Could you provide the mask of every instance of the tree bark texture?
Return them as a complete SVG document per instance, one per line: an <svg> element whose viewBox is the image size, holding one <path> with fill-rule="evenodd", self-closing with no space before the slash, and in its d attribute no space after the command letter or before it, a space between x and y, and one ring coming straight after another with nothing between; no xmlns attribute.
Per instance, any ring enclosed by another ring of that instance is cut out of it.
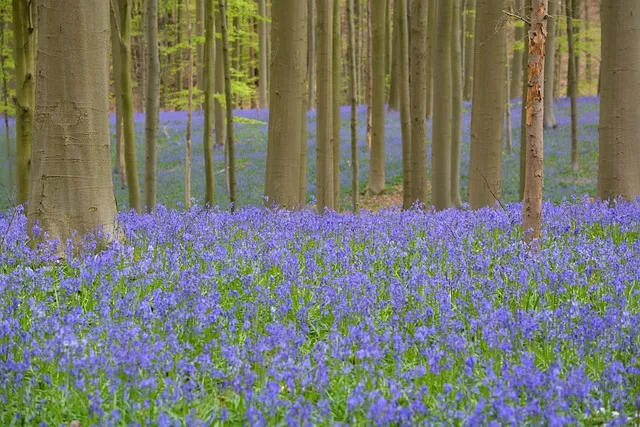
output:
<svg viewBox="0 0 640 427"><path fill-rule="evenodd" d="M460 193L460 157L462 134L462 54L460 31L460 5L460 0L452 0L454 9L453 13L452 26L453 35L452 40L452 122L451 171L451 203L453 207L458 208L462 207L462 203Z"/></svg>
<svg viewBox="0 0 640 427"><path fill-rule="evenodd" d="M267 94L268 94L267 71L268 64L267 49L267 29L266 0L258 0L258 10L259 16L258 20L259 44L259 70L258 81L259 79L258 87L259 91L258 100L258 106L263 109L268 108L268 99Z"/></svg>
<svg viewBox="0 0 640 427"><path fill-rule="evenodd" d="M522 92L523 76L523 64L522 55L526 45L525 23L519 20L515 20L515 35L511 67L511 91L509 95L509 99L516 99L520 97ZM521 15L525 15L524 0L515 0L515 13Z"/></svg>
<svg viewBox="0 0 640 427"><path fill-rule="evenodd" d="M554 112L554 98L553 93L555 65L556 39L555 35L557 22L559 18L557 14L557 8L558 0L549 0L549 10L548 31L546 44L545 61L545 82L544 105L544 128L556 129L557 123Z"/></svg>
<svg viewBox="0 0 640 427"><path fill-rule="evenodd" d="M411 157L411 114L410 103L411 105L409 82L409 29L407 0L398 0L399 32L399 47L400 51L399 66L400 111L402 143L403 209L410 209L412 202L411 166L412 164ZM417 96L421 96L418 92Z"/></svg>
<svg viewBox="0 0 640 427"><path fill-rule="evenodd" d="M465 59L464 61L465 67L464 74L463 97L464 100L471 100L473 92L473 85L474 55L475 41L474 43L475 32L476 0L467 0L465 12L465 33L466 39L464 55Z"/></svg>
<svg viewBox="0 0 640 427"><path fill-rule="evenodd" d="M565 4L567 29L568 51L568 70L567 74L568 96L570 97L571 113L571 168L575 171L579 169L578 156L578 139L577 116L577 96L578 88L577 75L578 77L577 61L578 55L576 54L575 43L573 18L571 16L573 9L573 0L565 0Z"/></svg>
<svg viewBox="0 0 640 427"><path fill-rule="evenodd" d="M333 57L332 64L332 80L333 136L333 153L332 157L333 161L332 169L333 173L333 185L334 209L339 212L340 204L340 126L341 128L340 117L341 74L342 68L342 42L341 31L340 4L340 0L333 0L332 10L333 16L332 43L332 53Z"/></svg>
<svg viewBox="0 0 640 427"><path fill-rule="evenodd" d="M349 75L349 84L351 115L350 127L351 131L351 164L352 170L351 193L352 208L354 213L359 212L359 189L358 185L359 171L358 158L357 135L357 106L356 83L355 37L355 31L353 5L354 0L347 0L348 39Z"/></svg>
<svg viewBox="0 0 640 427"><path fill-rule="evenodd" d="M229 44L227 11L227 0L219 0L220 24L222 39L222 50L225 86L225 97L227 125L226 127L227 135L228 165L227 165L229 180L229 193L230 209L233 213L237 205L236 189L235 166L235 154L233 126L233 109L231 83L231 71L229 53Z"/></svg>
<svg viewBox="0 0 640 427"><path fill-rule="evenodd" d="M433 114L432 108L434 93L434 72L437 60L435 56L436 30L437 25L436 18L436 13L439 0L428 0L428 15L427 36L426 49L427 47L426 82L426 93L425 97L426 105L426 118L431 118Z"/></svg>
<svg viewBox="0 0 640 427"><path fill-rule="evenodd" d="M212 132L214 117L214 100L213 96L214 90L214 49L215 39L214 24L215 20L214 15L214 8L212 0L205 1L205 17L204 15L205 27L204 60L204 118L203 141L203 149L205 168L205 197L204 202L205 206L212 207L214 202L214 172L212 138Z"/></svg>
<svg viewBox="0 0 640 427"><path fill-rule="evenodd" d="M157 174L157 144L159 113L159 104L160 84L159 75L160 71L158 39L158 0L147 0L146 24L147 52L146 64L148 68L147 73L145 128L145 199L147 211L150 212L154 209L157 201L157 182L156 178Z"/></svg>
<svg viewBox="0 0 640 427"><path fill-rule="evenodd" d="M373 0L371 21L373 37L371 41L372 45L371 67L373 83L371 104L372 114L372 134L369 179L367 190L369 195L378 195L384 192L386 188L385 161L385 105L384 88L385 76L384 72L385 50L385 31L384 0Z"/></svg>

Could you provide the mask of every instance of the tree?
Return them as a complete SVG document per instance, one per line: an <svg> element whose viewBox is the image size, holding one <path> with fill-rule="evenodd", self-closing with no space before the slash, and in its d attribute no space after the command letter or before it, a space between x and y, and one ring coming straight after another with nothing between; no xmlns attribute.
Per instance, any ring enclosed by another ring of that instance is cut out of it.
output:
<svg viewBox="0 0 640 427"><path fill-rule="evenodd" d="M412 154L411 149L412 140L411 123L409 76L409 26L408 19L407 0L397 0L398 13L399 57L399 69L398 76L399 80L400 112L402 140L403 204L403 209L410 209L413 200L411 193L412 188L411 177ZM421 121L424 121L426 114L422 116ZM421 96L418 92L415 96ZM426 40L426 36L422 40Z"/></svg>
<svg viewBox="0 0 640 427"><path fill-rule="evenodd" d="M527 147L526 152L526 174L524 194L522 209L522 223L526 241L531 242L540 238L541 232L543 169L543 115L544 69L548 14L548 0L533 0L531 15L528 48L528 74L526 118Z"/></svg>
<svg viewBox="0 0 640 427"><path fill-rule="evenodd" d="M453 5L449 0L438 1L437 8L437 23L436 54L438 60L434 62L434 85L433 102L438 108L433 109L432 168L432 201L438 211L451 207L451 143L452 121L452 98L451 53L452 35L451 26L453 11Z"/></svg>
<svg viewBox="0 0 640 427"><path fill-rule="evenodd" d="M348 39L349 75L349 85L351 113L351 149L352 179L351 188L352 208L354 213L359 212L359 203L358 180L359 171L357 141L357 106L356 83L355 37L353 5L354 0L347 0Z"/></svg>
<svg viewBox="0 0 640 427"><path fill-rule="evenodd" d="M111 176L109 132L109 76L108 51L109 41L109 7L107 2L100 0L89 0L79 3L74 0L39 0L41 5L38 47L37 75L50 77L36 82L34 138L32 173L33 180L29 192L28 229L32 230L35 223L52 239L60 239L58 254L63 255L67 240L76 232L81 236L99 229L113 235L115 228L116 207Z"/></svg>
<svg viewBox="0 0 640 427"><path fill-rule="evenodd" d="M316 197L317 209L321 214L326 208L333 209L333 174L332 170L333 162L333 114L332 91L332 10L333 0L317 0L316 42L317 107L317 166Z"/></svg>
<svg viewBox="0 0 640 427"><path fill-rule="evenodd" d="M523 73L523 75L526 80L522 86L521 119L520 133L519 174L519 199L523 200L524 196L525 182L526 178L527 134L526 129L527 105L526 101L528 92L528 71L527 73ZM529 60L529 52L528 48L523 51L523 68L527 68ZM532 0L525 0L525 16L531 14L532 6ZM524 27L527 35L530 27L527 21Z"/></svg>
<svg viewBox="0 0 640 427"><path fill-rule="evenodd" d="M556 41L555 32L556 34L556 24L558 17L556 14L558 0L551 0L549 3L549 14L551 18L548 23L548 32L546 44L545 63L545 82L544 105L544 127L547 128L555 129L557 125L556 119L554 113L554 98L553 94L555 63Z"/></svg>
<svg viewBox="0 0 640 427"><path fill-rule="evenodd" d="M567 27L568 53L568 74L567 78L568 88L568 94L570 98L571 110L571 169L577 171L579 166L578 161L577 106L577 95L578 85L577 78L578 72L577 55L575 51L574 28L572 14L573 9L572 0L565 0L566 21Z"/></svg>
<svg viewBox="0 0 640 427"><path fill-rule="evenodd" d="M372 94L371 102L372 116L371 120L372 130L370 167L367 193L371 195L378 195L384 192L386 187L385 164L385 132L384 128L385 118L385 99L384 95L385 81L385 18L384 14L385 8L385 0L372 0L373 4L371 9L372 53L371 58L372 80Z"/></svg>
<svg viewBox="0 0 640 427"><path fill-rule="evenodd" d="M494 205L501 198L502 180L502 150L506 95L503 80L506 63L506 39L502 33L503 27L496 35L496 30L503 18L504 1L478 0L475 27L474 83L471 128L471 148L469 178L469 203L473 209ZM491 44L486 41L495 40Z"/></svg>
<svg viewBox="0 0 640 427"><path fill-rule="evenodd" d="M268 108L267 93L268 88L267 79L267 69L268 65L267 50L267 29L266 0L258 0L258 12L260 16L258 21L259 43L259 72L258 76L259 84L258 82L259 91L258 102L259 108Z"/></svg>
<svg viewBox="0 0 640 427"><path fill-rule="evenodd" d="M601 93L599 151L597 195L602 200L612 200L620 196L628 200L633 200L640 195L640 169L638 165L640 157L640 145L637 137L640 132L640 109L637 105L640 95L640 19L640 4L635 0L619 0L617 1L603 1L601 5L602 36Z"/></svg>
<svg viewBox="0 0 640 427"><path fill-rule="evenodd" d="M214 54L212 54L214 59L212 63L215 68L214 77L214 85L213 96L215 124L215 139L217 147L225 147L225 170L229 171L226 164L227 153L227 149L225 145L226 137L226 120L225 107L222 101L224 98L224 67L222 51L222 39L217 34L220 27L220 13L216 10L214 20L215 24L214 41ZM216 1L214 0L206 0L209 1Z"/></svg>
<svg viewBox="0 0 640 427"><path fill-rule="evenodd" d="M196 57L197 77L197 85L200 90L202 90L204 85L203 84L205 80L204 63L205 59L204 48L204 42L198 42L197 45ZM196 37L204 39L205 33L205 0L196 0Z"/></svg>
<svg viewBox="0 0 640 427"><path fill-rule="evenodd" d="M36 13L33 2L29 0L13 0L13 25L15 45L14 53L15 67L15 80L16 93L14 99L16 110L16 171L17 201L19 205L26 202L29 196L29 181L31 164L32 146L33 111L35 103L35 43L36 37L34 24Z"/></svg>
<svg viewBox="0 0 640 427"><path fill-rule="evenodd" d="M145 150L146 154L145 169L145 200L147 211L150 212L155 208L156 202L157 182L156 178L157 172L157 138L158 132L159 110L160 83L159 76L160 70L158 40L158 4L157 0L147 0L146 23L146 29L147 45L146 54L147 74L145 128Z"/></svg>
<svg viewBox="0 0 640 427"><path fill-rule="evenodd" d="M302 158L301 153L303 129L302 119L306 101L305 96L306 67L300 65L299 59L307 57L306 29L307 17L307 3L299 0L282 0L273 3L271 12L272 22L272 50L269 92L270 110L270 118L268 126L267 163L266 173L265 194L268 204L291 208L296 208L301 202L300 197L301 166Z"/></svg>
<svg viewBox="0 0 640 427"><path fill-rule="evenodd" d="M308 109L312 109L315 104L315 89L316 85L315 80L315 69L314 65L315 61L315 49L316 45L315 36L315 18L316 11L315 4L315 0L307 0L308 4L307 31L307 61L308 65L307 70L308 75L307 79L308 87L308 101L306 104Z"/></svg>
<svg viewBox="0 0 640 427"><path fill-rule="evenodd" d="M212 136L213 119L214 109L213 103L214 81L213 69L214 65L214 42L215 38L214 25L214 9L212 0L205 1L205 19L204 68L204 115L203 146L205 166L205 194L204 205L213 206L214 200L214 170L213 159Z"/></svg>
<svg viewBox="0 0 640 427"><path fill-rule="evenodd" d="M426 79L426 117L429 118L433 116L432 105L434 91L433 87L434 83L434 71L436 62L434 46L436 42L436 13L439 0L428 0L427 50Z"/></svg>
<svg viewBox="0 0 640 427"><path fill-rule="evenodd" d="M460 0L452 0L453 4L452 35L452 66L452 131L451 154L451 203L453 207L458 208L462 207L462 203L460 193L460 157L462 125L462 60L460 28L460 8L461 10Z"/></svg>
<svg viewBox="0 0 640 427"><path fill-rule="evenodd" d="M124 147L122 102L121 65L121 56L120 41L118 26L117 16L113 7L110 15L111 29L111 45L115 102L115 135L116 155L114 172L119 175L122 189L126 188L126 170L124 152Z"/></svg>
<svg viewBox="0 0 640 427"><path fill-rule="evenodd" d="M426 99L427 73L427 45L425 41L428 33L428 2L412 1L411 22L410 53L412 59L410 63L411 103L411 177L410 181L411 187L409 204L404 207L409 207L417 202L425 207L427 203L426 139L426 125L425 120L427 103ZM431 6L435 3L431 0Z"/></svg>
<svg viewBox="0 0 640 427"><path fill-rule="evenodd" d="M475 44L474 40L475 36L475 22L476 0L467 0L465 12L465 33L466 39L464 55L465 59L464 62L465 66L464 73L463 96L463 100L470 100L473 92L473 74L474 66L473 62L474 58L474 50Z"/></svg>
<svg viewBox="0 0 640 427"><path fill-rule="evenodd" d="M227 134L227 140L226 144L228 152L228 165L227 165L229 180L229 187L230 209L232 213L235 210L237 201L236 193L234 141L233 134L233 110L231 84L231 70L229 56L228 23L226 10L227 6L227 0L219 0L219 8L221 29L222 41L222 52L224 68L225 92L225 99L227 123L226 122Z"/></svg>
<svg viewBox="0 0 640 427"><path fill-rule="evenodd" d="M511 69L511 79L509 99L514 99L519 98L522 92L523 76L523 58L522 60L525 42L524 44L525 35L524 22L518 19L515 23L515 42L513 46L513 51ZM524 11L524 0L515 0L515 12L521 15Z"/></svg>
<svg viewBox="0 0 640 427"><path fill-rule="evenodd" d="M187 12L187 38L188 50L187 54L188 90L187 113L186 138L185 157L185 209L191 209L191 161L192 129L193 90L193 59L192 36L191 14ZM187 11L190 11L190 0L186 0L186 7Z"/></svg>
<svg viewBox="0 0 640 427"><path fill-rule="evenodd" d="M340 0L333 0L333 4L332 8L333 14L332 45L332 80L333 136L333 153L332 157L333 161L332 169L333 173L333 185L334 209L339 211L340 205L340 144L341 140L340 135L340 95L341 91L342 49L341 25L340 14Z"/></svg>

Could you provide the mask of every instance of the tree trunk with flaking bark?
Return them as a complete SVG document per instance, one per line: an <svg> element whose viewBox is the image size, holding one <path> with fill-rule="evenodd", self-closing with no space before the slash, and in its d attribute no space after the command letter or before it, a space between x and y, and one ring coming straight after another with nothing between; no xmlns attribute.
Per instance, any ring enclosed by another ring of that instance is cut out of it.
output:
<svg viewBox="0 0 640 427"><path fill-rule="evenodd" d="M612 201L619 197L629 200L634 200L640 196L640 145L638 139L640 131L640 109L637 104L640 97L640 4L635 0L619 0L617 1L603 1L601 5L602 34L601 93L599 149L597 196L601 199Z"/></svg>
<svg viewBox="0 0 640 427"><path fill-rule="evenodd" d="M193 65L192 26L190 13L188 13L186 25L187 29L187 44L188 48L187 55L187 88L188 92L187 105L186 146L185 144L185 209L188 210L191 208L191 164L192 126L193 94L193 76L194 78ZM190 10L190 0L185 0L187 12Z"/></svg>
<svg viewBox="0 0 640 427"><path fill-rule="evenodd" d="M333 177L334 209L339 212L340 206L340 144L341 140L340 135L340 105L342 60L342 42L341 31L340 4L340 0L333 0L333 4L332 8L333 12L332 51L333 58L332 63L332 97L333 107L333 166L332 164Z"/></svg>
<svg viewBox="0 0 640 427"><path fill-rule="evenodd" d="M545 82L544 105L544 128L556 129L557 123L554 112L554 96L553 92L555 67L556 37L555 38L557 20L560 18L556 13L557 9L557 0L549 1L549 12L550 18L548 21L548 32L546 44L545 61Z"/></svg>
<svg viewBox="0 0 640 427"><path fill-rule="evenodd" d="M545 59L548 12L548 0L536 0L532 1L531 26L528 47L528 79L526 103L526 130L527 138L526 161L526 174L522 213L523 229L525 233L525 241L529 243L540 238L541 232L543 177L543 121L544 65Z"/></svg>
<svg viewBox="0 0 640 427"><path fill-rule="evenodd" d="M109 124L109 4L101 0L89 0L79 3L74 0L40 0L40 26L39 31L36 93L32 174L33 178L29 193L28 228L30 232L35 222L51 239L61 239L57 254L64 256L67 239L77 232L76 243L81 236L99 229L111 235L115 232L116 206L111 176Z"/></svg>
<svg viewBox="0 0 640 427"><path fill-rule="evenodd" d="M147 7L146 16L147 20L146 27L147 47L146 51L147 55L146 62L148 68L147 73L145 129L145 199L147 212L151 212L154 209L157 202L156 192L157 186L156 174L157 164L157 143L159 112L159 97L160 87L159 74L160 70L159 60L158 37L158 4L157 0L147 0Z"/></svg>
<svg viewBox="0 0 640 427"><path fill-rule="evenodd" d="M452 101L451 50L452 36L451 25L453 10L453 5L448 1L438 1L437 12L437 40L435 52L435 57L439 59L434 64L434 83L433 104L437 106L433 112L432 160L432 202L437 210L443 210L451 207L451 141L452 119Z"/></svg>
<svg viewBox="0 0 640 427"><path fill-rule="evenodd" d="M220 27L222 39L222 49L225 89L226 116L227 120L226 125L227 135L228 165L230 210L234 212L237 203L236 190L235 167L235 153L233 127L233 109L231 85L231 73L229 49L228 22L226 10L227 8L227 0L218 0L220 19Z"/></svg>
<svg viewBox="0 0 640 427"><path fill-rule="evenodd" d="M465 36L466 38L464 54L465 58L464 62L465 66L464 74L463 97L464 100L471 100L473 89L474 52L475 44L474 40L475 34L475 20L476 0L467 0L465 11Z"/></svg>
<svg viewBox="0 0 640 427"><path fill-rule="evenodd" d="M460 0L452 0L454 9L453 11L452 28L453 33L452 42L452 129L451 166L451 203L453 207L458 208L462 207L462 203L460 193L460 155L462 135L462 52L460 30L460 11L461 9Z"/></svg>
<svg viewBox="0 0 640 427"><path fill-rule="evenodd" d="M348 39L349 75L349 85L351 113L351 156L352 170L351 193L352 208L354 213L358 213L359 209L359 195L358 178L359 172L357 138L357 106L356 83L355 37L355 31L353 7L354 0L347 0Z"/></svg>
<svg viewBox="0 0 640 427"><path fill-rule="evenodd" d="M404 208L409 208L416 202L424 207L428 202L427 198L426 141L426 104L427 54L426 41L428 30L428 6L427 2L413 1L411 17L410 68L411 97L410 101L411 111L411 144L410 148L411 156L410 199Z"/></svg>
<svg viewBox="0 0 640 427"><path fill-rule="evenodd" d="M259 69L258 84L259 88L258 101L259 108L263 109L268 108L268 99L267 95L268 91L267 76L268 59L267 54L267 39L266 6L265 4L266 0L258 0L258 12L260 16L258 21L259 57L258 56L259 64Z"/></svg>
<svg viewBox="0 0 640 427"><path fill-rule="evenodd" d="M373 83L371 104L372 118L372 134L369 179L367 193L371 195L378 195L384 192L386 188L385 161L385 106L384 85L385 77L384 73L385 41L384 33L385 29L384 0L373 0L371 21L372 25L371 29L373 37L371 41L372 47L371 67Z"/></svg>
<svg viewBox="0 0 640 427"><path fill-rule="evenodd" d="M515 36L511 66L511 78L509 99L516 99L520 97L522 92L523 78L523 52L526 47L525 23L519 20L515 21ZM515 13L524 15L524 8L525 4L524 0L515 0Z"/></svg>
<svg viewBox="0 0 640 427"><path fill-rule="evenodd" d="M214 119L214 63L215 27L214 7L211 0L205 1L204 20L205 32L204 55L204 116L203 145L205 169L205 197L204 202L205 206L212 207L214 202L214 169L212 139L212 131Z"/></svg>
<svg viewBox="0 0 640 427"><path fill-rule="evenodd" d="M400 112L402 143L402 166L403 188L403 209L410 209L412 202L411 166L412 164L411 155L412 134L411 123L411 104L409 82L409 28L407 0L397 0L399 23L399 72Z"/></svg>
<svg viewBox="0 0 640 427"><path fill-rule="evenodd" d="M571 113L571 169L576 172L579 168L578 157L578 143L577 112L577 94L578 88L577 75L578 77L577 60L578 56L576 53L575 45L574 28L573 20L571 16L573 12L573 0L565 0L565 6L568 47L568 69L567 76L568 96L570 97Z"/></svg>
<svg viewBox="0 0 640 427"><path fill-rule="evenodd" d="M477 8L475 33L474 82L471 129L471 147L469 177L469 202L473 210L488 206L492 206L501 199L502 189L502 147L504 135L505 100L507 100L503 78L506 65L506 36L502 33L506 29L499 25L503 19L504 1L486 0L477 0ZM486 43L491 38L495 39L495 43ZM501 28L497 33L495 28Z"/></svg>
<svg viewBox="0 0 640 427"><path fill-rule="evenodd" d="M35 98L35 67L36 45L35 21L36 13L30 0L13 0L13 7L12 14L15 46L14 50L15 70L15 84L16 90L14 100L16 111L16 169L17 203L22 204L26 202L30 195L29 188L31 162Z"/></svg>
<svg viewBox="0 0 640 427"><path fill-rule="evenodd" d="M296 208L301 202L301 162L305 160L301 152L302 147L301 138L303 134L303 117L306 99L306 82L307 68L304 60L307 56L306 26L307 20L307 2L296 0L283 0L272 3L272 32L271 36L272 44L270 82L269 86L270 116L268 127L267 165L265 191L268 206L276 205L288 208Z"/></svg>

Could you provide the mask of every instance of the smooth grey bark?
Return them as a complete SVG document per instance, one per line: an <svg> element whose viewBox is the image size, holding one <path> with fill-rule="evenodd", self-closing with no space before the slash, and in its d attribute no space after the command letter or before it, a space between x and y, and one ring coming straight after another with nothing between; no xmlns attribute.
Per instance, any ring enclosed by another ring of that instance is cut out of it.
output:
<svg viewBox="0 0 640 427"><path fill-rule="evenodd" d="M185 157L185 209L188 210L191 208L191 182L192 128L193 93L193 83L194 78L193 65L192 26L190 13L188 13L186 25L187 29L187 85L188 94L187 103L187 117L186 134ZM187 12L190 10L190 0L185 0Z"/></svg>
<svg viewBox="0 0 640 427"><path fill-rule="evenodd" d="M13 163L11 157L12 153L10 133L9 116L9 109L8 96L9 96L7 80L6 62L4 55L0 55L0 67L2 75L3 104L4 110L3 114L5 126L6 167L7 177L6 179L7 187L11 193L13 190ZM0 46L5 46L5 35L6 31L3 25L0 28Z"/></svg>
<svg viewBox="0 0 640 427"><path fill-rule="evenodd" d="M333 130L333 163L332 167L333 175L334 210L339 211L340 207L340 129L341 125L340 120L340 97L342 62L342 40L341 33L340 4L340 0L333 0L332 10L333 16L332 41L332 86Z"/></svg>
<svg viewBox="0 0 640 427"><path fill-rule="evenodd" d="M352 170L351 193L352 208L354 213L358 213L359 209L359 195L358 180L359 172L357 138L357 106L356 83L355 37L355 31L353 7L353 0L347 0L348 39L349 77L349 84L351 115L350 127L351 133L351 162Z"/></svg>
<svg viewBox="0 0 640 427"><path fill-rule="evenodd" d="M515 99L520 97L522 92L523 76L523 62L522 58L523 52L526 47L525 35L525 23L519 20L515 21L515 35L511 67L511 78L509 99ZM515 13L524 15L524 0L515 0ZM519 44L523 44L522 48Z"/></svg>
<svg viewBox="0 0 640 427"><path fill-rule="evenodd" d="M471 100L473 89L474 52L475 44L474 39L475 35L475 22L476 0L467 0L465 11L465 36L466 38L464 55L465 59L464 61L465 67L464 74L463 97L464 100Z"/></svg>
<svg viewBox="0 0 640 427"><path fill-rule="evenodd" d="M236 190L235 167L235 153L233 127L233 109L231 83L231 73L229 49L228 22L226 8L227 10L227 0L219 0L220 26L222 38L222 50L225 86L226 121L227 139L226 145L228 152L228 165L227 165L229 180L229 189L230 209L233 213L237 203Z"/></svg>
<svg viewBox="0 0 640 427"><path fill-rule="evenodd" d="M157 143L159 112L159 106L160 84L159 75L160 71L158 37L158 0L146 0L147 9L146 14L147 19L146 26L147 49L146 50L147 77L145 119L145 200L147 212L151 212L155 207L157 200Z"/></svg>
<svg viewBox="0 0 640 427"><path fill-rule="evenodd" d="M575 45L574 28L573 20L571 16L573 9L573 0L565 0L565 4L568 47L568 67L567 80L568 96L570 97L571 113L571 169L577 171L579 167L578 158L578 139L577 116L577 98L578 84L577 80L578 72L577 66L578 66L577 60L578 56L576 53Z"/></svg>
<svg viewBox="0 0 640 427"><path fill-rule="evenodd" d="M559 17L556 15L558 0L549 0L548 4L549 10L548 12L551 18L548 21L545 60L545 82L544 105L544 128L556 129L557 123L554 112L554 96L553 92L554 80L556 48L556 24Z"/></svg>
<svg viewBox="0 0 640 427"><path fill-rule="evenodd" d="M437 42L436 33L436 28L437 24L436 19L436 13L439 0L428 0L428 14L427 37L426 46L427 50L426 79L426 92L425 96L426 106L426 118L431 118L433 114L432 104L433 106L434 91L433 87L435 83L435 68L437 63L435 53L435 43Z"/></svg>
<svg viewBox="0 0 640 427"><path fill-rule="evenodd" d="M412 134L411 123L411 104L409 82L409 28L407 0L397 0L398 11L399 37L399 72L400 112L402 143L402 166L403 188L403 209L410 209L412 202L411 166L412 164L411 155ZM426 114L421 117L424 120ZM417 96L421 96L418 92Z"/></svg>
<svg viewBox="0 0 640 427"><path fill-rule="evenodd" d="M315 33L315 17L316 13L315 0L307 0L308 4L307 6L308 10L307 23L307 56L308 66L307 70L308 74L307 78L308 86L307 95L308 93L307 109L312 109L315 105L315 90L316 86L315 77L315 60L316 56L315 51L316 46Z"/></svg>
<svg viewBox="0 0 640 427"><path fill-rule="evenodd" d="M266 0L258 0L258 12L260 16L258 19L259 45L259 58L258 93L258 104L260 109L268 108L268 96L267 69L268 65L267 48L267 25L266 21L267 17L266 12Z"/></svg>
<svg viewBox="0 0 640 427"><path fill-rule="evenodd" d="M119 175L121 188L126 188L126 172L124 152L124 145L122 111L122 96L121 73L121 55L117 17L115 14L111 13L110 17L111 27L111 44L115 103L115 134L116 156L114 164L114 172Z"/></svg>
<svg viewBox="0 0 640 427"><path fill-rule="evenodd" d="M528 81L528 72L523 75L526 80L523 84L522 88L523 92L522 96L521 111L520 153L519 158L520 167L519 174L519 196L520 200L523 200L524 194L526 175L527 138L526 119L527 103L524 101L527 99ZM525 11L524 16L527 16L531 14L532 6L532 0L525 0ZM529 49L525 49L523 53L523 68L527 68L529 60ZM527 23L524 27L527 35L530 27Z"/></svg>
<svg viewBox="0 0 640 427"><path fill-rule="evenodd" d="M214 172L212 138L212 132L214 116L213 94L214 92L214 46L215 42L214 21L215 23L214 13L213 0L206 0L205 5L204 17L205 25L204 63L204 115L203 146L205 169L205 197L204 202L205 206L212 207L214 202Z"/></svg>
<svg viewBox="0 0 640 427"><path fill-rule="evenodd" d="M462 207L462 203L460 193L460 156L462 132L462 50L460 32L460 11L461 9L460 0L452 0L453 4L452 30L453 34L452 41L452 124L451 163L451 201L452 207L458 208Z"/></svg>
<svg viewBox="0 0 640 427"><path fill-rule="evenodd" d="M217 36L220 26L220 15L217 10L214 14L214 34L215 39L214 44L214 49L215 53L213 54L214 62L214 94L213 98L215 127L215 141L217 147L225 147L225 170L228 170L226 163L227 154L227 149L225 144L226 138L226 114L222 99L224 99L224 66L222 52L222 38ZM211 2L216 0L207 0Z"/></svg>
<svg viewBox="0 0 640 427"><path fill-rule="evenodd" d="M205 75L204 66L204 42L198 42L196 50L196 62L197 76L196 80L198 89L202 91L204 86ZM195 0L196 4L196 22L195 29L196 37L200 38L204 38L205 6L205 0Z"/></svg>
<svg viewBox="0 0 640 427"><path fill-rule="evenodd" d="M109 235L115 232L116 206L111 176L109 122L109 4L101 0L87 0L79 3L75 0L40 0L37 75L46 76L36 82L32 176L27 213L28 221L27 228L31 232L35 223L52 239L61 239L56 252L64 257L67 239L74 237L76 243L84 235L98 230ZM43 238L44 234L40 233L36 238Z"/></svg>
<svg viewBox="0 0 640 427"><path fill-rule="evenodd" d="M399 71L399 55L398 14L398 7L396 6L393 13L393 20L394 24L392 28L392 44L393 46L391 58L391 68L389 93L388 108L391 111L398 111L400 102L399 97L399 79L398 75Z"/></svg>

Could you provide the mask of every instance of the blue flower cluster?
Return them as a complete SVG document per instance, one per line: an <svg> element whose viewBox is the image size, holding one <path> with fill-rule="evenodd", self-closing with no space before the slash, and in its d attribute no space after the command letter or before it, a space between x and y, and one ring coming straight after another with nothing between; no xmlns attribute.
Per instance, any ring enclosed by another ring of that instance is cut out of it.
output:
<svg viewBox="0 0 640 427"><path fill-rule="evenodd" d="M622 203L613 208L586 200L544 207L544 235L539 253L530 253L521 240L519 205L508 205L505 210L427 212L391 210L357 216L244 208L235 214L195 207L186 213L161 208L152 215L120 214L121 238L101 249L89 239L83 248L71 249L68 263L53 263L49 246L29 247L24 231L27 221L20 212L0 216L0 425L59 425L77 419L85 425L210 425L216 423L263 425L434 425L510 425L623 424L638 421L640 379L640 205Z"/></svg>

